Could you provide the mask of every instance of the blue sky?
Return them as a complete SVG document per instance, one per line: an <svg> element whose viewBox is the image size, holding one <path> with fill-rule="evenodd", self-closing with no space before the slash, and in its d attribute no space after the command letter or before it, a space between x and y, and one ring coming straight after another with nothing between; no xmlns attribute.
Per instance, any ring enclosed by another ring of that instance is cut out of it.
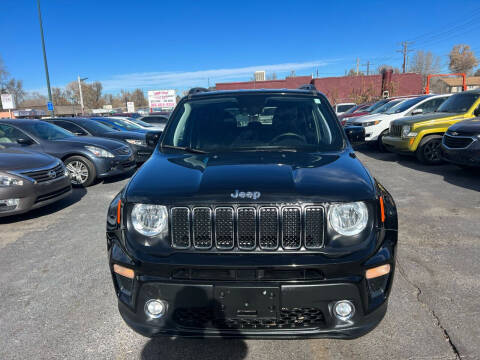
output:
<svg viewBox="0 0 480 360"><path fill-rule="evenodd" d="M373 69L384 63L401 67L400 42L406 40L414 42L410 48L428 50L441 57L446 72L447 54L455 43L468 43L480 56L480 2L476 0L453 1L449 0L423 1L295 1L175 1L43 0L41 4L51 82L52 86L62 86L75 79L78 73L89 81L102 80L106 93L139 87L144 90L167 88L183 89L193 86L204 86L224 81L248 80L255 69L273 71L282 76L294 69L298 75L319 72L320 76L339 76L355 65L356 57L363 64L370 60ZM41 90L45 88L45 78L35 0L3 0L0 13L0 54L11 75L24 81L26 90Z"/></svg>

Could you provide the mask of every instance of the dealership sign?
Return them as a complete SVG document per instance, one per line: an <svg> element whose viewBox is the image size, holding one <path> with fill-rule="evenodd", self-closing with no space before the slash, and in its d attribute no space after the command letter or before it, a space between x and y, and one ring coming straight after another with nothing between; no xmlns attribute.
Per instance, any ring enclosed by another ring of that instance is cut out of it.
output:
<svg viewBox="0 0 480 360"><path fill-rule="evenodd" d="M156 91L148 91L148 95L149 107L151 109L173 109L176 105L176 94L175 90L158 90Z"/></svg>
<svg viewBox="0 0 480 360"><path fill-rule="evenodd" d="M1 101L3 109L7 110L16 108L15 107L15 105L14 96L11 94L1 94Z"/></svg>
<svg viewBox="0 0 480 360"><path fill-rule="evenodd" d="M127 104L127 112L130 113L134 113L135 111L135 109L134 102L129 102L125 103Z"/></svg>

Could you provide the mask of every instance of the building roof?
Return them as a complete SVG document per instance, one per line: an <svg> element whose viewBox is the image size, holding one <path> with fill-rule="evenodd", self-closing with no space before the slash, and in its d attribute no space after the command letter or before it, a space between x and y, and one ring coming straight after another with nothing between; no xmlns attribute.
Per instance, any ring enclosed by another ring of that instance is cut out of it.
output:
<svg viewBox="0 0 480 360"><path fill-rule="evenodd" d="M439 79L445 83L449 86L453 87L458 86L462 86L463 82L463 78L461 77L443 77ZM480 76L471 76L473 77L468 77L466 78L466 82L467 86L472 85L479 85L480 87Z"/></svg>

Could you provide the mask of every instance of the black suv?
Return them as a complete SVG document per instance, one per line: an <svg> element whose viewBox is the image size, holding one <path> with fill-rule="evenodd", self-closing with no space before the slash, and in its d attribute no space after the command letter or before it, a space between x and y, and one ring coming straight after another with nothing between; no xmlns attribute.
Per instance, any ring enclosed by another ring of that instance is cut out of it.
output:
<svg viewBox="0 0 480 360"><path fill-rule="evenodd" d="M308 86L305 90L262 90L203 92L197 89L178 103L150 160L144 164L110 205L107 220L107 240L110 266L121 315L130 327L145 336L172 335L200 337L289 338L323 337L350 338L361 336L374 328L384 316L394 274L397 237L397 214L393 198L369 173L356 156L350 142L364 141L364 129L358 127L342 128L325 96Z"/></svg>

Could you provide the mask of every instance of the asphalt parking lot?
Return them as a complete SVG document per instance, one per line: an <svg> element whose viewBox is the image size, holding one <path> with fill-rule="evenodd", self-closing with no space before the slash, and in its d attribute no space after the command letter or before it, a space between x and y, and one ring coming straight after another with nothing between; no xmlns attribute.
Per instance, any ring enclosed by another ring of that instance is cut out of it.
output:
<svg viewBox="0 0 480 360"><path fill-rule="evenodd" d="M105 216L108 202L127 182L128 178L119 178L100 183L85 190L76 189L71 197L49 207L12 219L0 219L0 334L0 359L251 359L480 359L480 306L478 300L480 292L480 233L478 228L480 216L480 173L461 169L451 165L432 167L420 165L413 159L361 149L358 155L375 176L392 194L397 202L400 225L397 270L387 316L375 330L362 338L350 341L332 340L249 341L231 340L148 339L136 334L125 325L116 308L116 301L108 269L105 239Z"/></svg>

